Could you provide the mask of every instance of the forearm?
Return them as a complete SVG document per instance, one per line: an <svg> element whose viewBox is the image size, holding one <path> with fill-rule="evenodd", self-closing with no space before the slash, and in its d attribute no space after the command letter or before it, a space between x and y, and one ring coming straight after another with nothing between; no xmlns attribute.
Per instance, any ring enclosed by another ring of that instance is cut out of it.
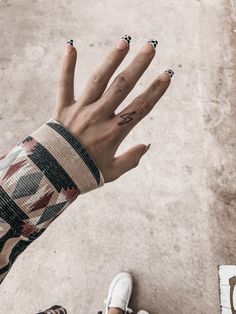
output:
<svg viewBox="0 0 236 314"><path fill-rule="evenodd" d="M8 152L5 156L0 157L0 282L4 279L12 264L20 253L33 241L44 232L49 225L80 195L104 185L104 179L102 174L85 148L73 134L61 124L51 119Z"/></svg>

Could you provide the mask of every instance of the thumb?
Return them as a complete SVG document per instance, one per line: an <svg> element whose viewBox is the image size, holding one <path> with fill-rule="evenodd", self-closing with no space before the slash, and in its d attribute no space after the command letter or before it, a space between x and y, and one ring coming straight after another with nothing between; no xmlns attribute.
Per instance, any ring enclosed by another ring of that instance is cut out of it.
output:
<svg viewBox="0 0 236 314"><path fill-rule="evenodd" d="M74 46L73 45L73 40L69 40L65 46L65 50L62 65L61 71L59 77L57 93L57 102L56 102L58 106L63 107L70 105L74 103L74 76L77 56L77 52Z"/></svg>
<svg viewBox="0 0 236 314"><path fill-rule="evenodd" d="M143 155L147 152L150 147L150 144L146 145L142 144L138 144L131 148L120 156L115 157L114 163L114 167L116 175L117 178L126 172L138 166L139 162Z"/></svg>

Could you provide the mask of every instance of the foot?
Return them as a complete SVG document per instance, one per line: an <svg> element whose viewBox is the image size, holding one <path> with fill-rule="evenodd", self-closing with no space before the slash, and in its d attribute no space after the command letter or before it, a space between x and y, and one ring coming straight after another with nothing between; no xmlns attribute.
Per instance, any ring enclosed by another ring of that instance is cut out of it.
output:
<svg viewBox="0 0 236 314"><path fill-rule="evenodd" d="M111 314L124 314L124 311L118 308L111 307L111 309L110 307L108 313Z"/></svg>
<svg viewBox="0 0 236 314"><path fill-rule="evenodd" d="M130 274L126 272L122 272L115 276L112 281L110 285L107 298L105 301L105 314L119 314L132 313L132 310L128 308L133 286L133 280Z"/></svg>

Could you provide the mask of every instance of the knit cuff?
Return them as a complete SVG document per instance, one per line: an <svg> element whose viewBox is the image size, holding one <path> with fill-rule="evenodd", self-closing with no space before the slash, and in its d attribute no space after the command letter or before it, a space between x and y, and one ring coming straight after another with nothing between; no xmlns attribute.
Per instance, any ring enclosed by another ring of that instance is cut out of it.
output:
<svg viewBox="0 0 236 314"><path fill-rule="evenodd" d="M59 180L58 176L63 180L67 181L69 185L76 185L80 192L79 194L83 194L104 185L104 179L100 170L87 150L73 134L63 125L54 119L51 118L37 130L28 137L29 142L32 139L37 146L34 154L37 155L37 150L44 153L43 156L40 156L41 160L38 161L39 166L44 165L41 167L44 171L45 163L52 162L50 168L56 172L48 174L56 177ZM71 178L66 179L67 175ZM26 137L25 141L27 141Z"/></svg>
<svg viewBox="0 0 236 314"><path fill-rule="evenodd" d="M2 228L2 235L8 231L9 225L16 230L24 237L29 239L33 239L40 235L51 223L55 219L80 195L104 185L104 177L87 150L73 134L67 128L57 121L53 119L49 119L46 123L21 142L5 155L0 158L0 198L1 218L0 225Z"/></svg>

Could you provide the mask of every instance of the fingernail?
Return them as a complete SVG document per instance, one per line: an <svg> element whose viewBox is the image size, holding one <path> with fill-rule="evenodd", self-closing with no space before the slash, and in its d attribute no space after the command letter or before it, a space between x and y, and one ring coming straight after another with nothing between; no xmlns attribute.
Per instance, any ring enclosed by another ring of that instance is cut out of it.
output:
<svg viewBox="0 0 236 314"><path fill-rule="evenodd" d="M174 71L170 69L166 70L165 72L169 74L171 78L173 77L174 73Z"/></svg>
<svg viewBox="0 0 236 314"><path fill-rule="evenodd" d="M73 50L73 40L71 39L69 40L68 40L65 49L66 47L66 51L69 55Z"/></svg>
<svg viewBox="0 0 236 314"><path fill-rule="evenodd" d="M124 35L117 44L116 48L117 47L120 50L124 50L129 46L131 39L132 39L130 35Z"/></svg>
<svg viewBox="0 0 236 314"><path fill-rule="evenodd" d="M71 44L69 45L73 46L73 39L71 39L67 41L67 44Z"/></svg>
<svg viewBox="0 0 236 314"><path fill-rule="evenodd" d="M143 154L144 155L149 149L151 145L152 144L148 144L145 148Z"/></svg>
<svg viewBox="0 0 236 314"><path fill-rule="evenodd" d="M156 47L158 43L158 41L153 39L150 39L150 41L149 39L143 48L143 50L145 53L149 53L148 54L153 52L153 51Z"/></svg>

